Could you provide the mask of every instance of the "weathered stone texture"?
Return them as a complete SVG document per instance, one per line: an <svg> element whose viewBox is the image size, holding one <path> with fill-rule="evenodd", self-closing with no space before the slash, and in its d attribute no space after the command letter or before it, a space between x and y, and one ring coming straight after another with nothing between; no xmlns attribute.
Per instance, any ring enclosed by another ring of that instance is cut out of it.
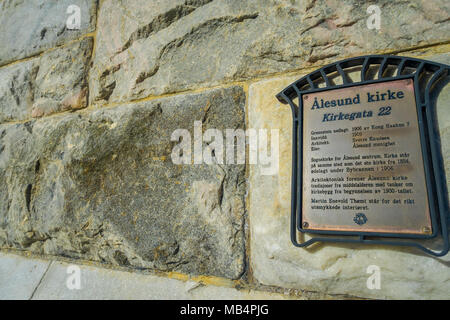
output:
<svg viewBox="0 0 450 320"><path fill-rule="evenodd" d="M87 106L88 94L88 73L93 44L93 39L89 37L60 48L46 52L42 56L0 68L0 122L10 121L25 120L31 117L39 117L64 110L79 109Z"/></svg>
<svg viewBox="0 0 450 320"><path fill-rule="evenodd" d="M450 255L440 258L425 255L416 249L400 247L334 244L321 244L308 248L297 248L292 245L289 232L290 220L292 115L289 107L278 102L275 97L278 92L303 75L261 81L250 86L249 97L249 126L255 128L280 129L279 153L280 157L279 175L262 176L258 166L250 166L249 189L249 204L251 268L256 279L264 284L322 292L330 294L346 294L361 297L399 299L450 299L450 272L449 266ZM449 136L450 120L448 116L449 95L450 85L440 95L437 109L443 156L445 161L446 173L450 172L450 157ZM379 266L381 274L381 289L368 289L366 283L371 274L367 274L367 268L371 265ZM450 63L447 55L426 58L435 61ZM307 235L300 242L311 238Z"/></svg>
<svg viewBox="0 0 450 320"><path fill-rule="evenodd" d="M194 120L203 121L203 129L243 128L245 95L240 86L193 94L92 111L62 114L18 124L5 124L0 127L0 231L0 246L11 246L39 253L79 258L138 268L155 268L160 270L238 278L244 270L244 222L245 165L174 165L171 159L171 151L176 142L170 142L171 133L178 128L189 130L192 136Z"/></svg>
<svg viewBox="0 0 450 320"><path fill-rule="evenodd" d="M450 84L447 84L442 90L438 96L437 105L437 110L438 124L440 136L441 150L443 157L444 166L445 172L442 173L446 175L446 181L448 190L449 200L450 198L450 115L449 111L450 99ZM446 64L450 64L450 53L429 57L430 60Z"/></svg>
<svg viewBox="0 0 450 320"><path fill-rule="evenodd" d="M297 69L315 64L324 64L335 58L383 50L396 50L412 46L448 40L450 5L446 0L431 1L421 0L406 2L384 0L375 3L381 8L381 30L368 29L366 23L369 14L365 11L371 3L353 0L300 1L292 0L156 0L152 1L140 0L125 1L105 0L100 7L97 37L98 43L91 80L92 90L91 101L97 103L123 101L230 81Z"/></svg>
<svg viewBox="0 0 450 320"><path fill-rule="evenodd" d="M98 0L35 0L31 1L25 0L6 0L0 2L0 66L13 61L35 55L43 51L77 38L84 34L95 30L97 4ZM71 16L67 12L67 8L71 5L77 5L80 9L80 30L68 30L66 26L67 19Z"/></svg>

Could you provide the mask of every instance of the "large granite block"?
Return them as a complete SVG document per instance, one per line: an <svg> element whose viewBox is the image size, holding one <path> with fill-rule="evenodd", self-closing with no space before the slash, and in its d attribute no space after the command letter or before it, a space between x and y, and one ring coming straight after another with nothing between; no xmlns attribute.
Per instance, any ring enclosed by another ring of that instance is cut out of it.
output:
<svg viewBox="0 0 450 320"><path fill-rule="evenodd" d="M244 128L244 113L245 95L240 86L209 91L199 94L191 94L98 110L56 115L20 124L5 124L0 127L0 232L0 245L24 249L38 253L78 258L138 268L147 268L193 274L212 275L236 279L244 272L244 226L245 165L177 165L172 162L171 153L177 142L171 141L171 133L177 129L186 129L192 134L195 120L201 121L204 129Z"/></svg>

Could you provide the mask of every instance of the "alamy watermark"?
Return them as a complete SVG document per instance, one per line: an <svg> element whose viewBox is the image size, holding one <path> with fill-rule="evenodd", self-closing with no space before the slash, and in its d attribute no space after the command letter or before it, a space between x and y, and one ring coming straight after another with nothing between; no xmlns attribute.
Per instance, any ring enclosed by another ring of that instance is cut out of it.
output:
<svg viewBox="0 0 450 320"><path fill-rule="evenodd" d="M66 28L70 30L80 30L81 26L81 11L79 6L75 5L72 4L67 7L66 13L69 15L66 21Z"/></svg>
<svg viewBox="0 0 450 320"><path fill-rule="evenodd" d="M380 267L376 265L369 265L367 268L366 272L367 274L371 274L368 278L366 282L367 288L371 290L375 290L373 289L379 290L381 287L381 276Z"/></svg>
<svg viewBox="0 0 450 320"><path fill-rule="evenodd" d="M66 273L69 275L66 280L66 287L70 290L80 290L81 288L81 270L79 266L73 265L67 266Z"/></svg>
<svg viewBox="0 0 450 320"><path fill-rule="evenodd" d="M268 143L269 129L248 129L244 131L243 129L225 129L224 132L220 130L211 128L203 131L202 121L194 121L193 138L188 129L176 129L171 136L171 141L179 142L172 149L171 157L173 164L192 164L196 165L203 164L225 164L229 165L240 164L245 164L246 160L246 146L248 143L248 163L252 165L260 165L261 175L274 175L278 173L279 165L279 129L270 129L270 153Z"/></svg>
<svg viewBox="0 0 450 320"><path fill-rule="evenodd" d="M371 15L367 18L366 24L368 29L373 29L380 30L381 26L381 10L379 6L375 5L371 5L367 8L366 12Z"/></svg>

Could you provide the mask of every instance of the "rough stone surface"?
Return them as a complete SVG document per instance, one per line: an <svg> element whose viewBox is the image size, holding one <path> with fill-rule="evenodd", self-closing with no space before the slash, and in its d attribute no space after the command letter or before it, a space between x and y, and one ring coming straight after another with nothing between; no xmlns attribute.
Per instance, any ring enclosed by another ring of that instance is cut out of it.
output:
<svg viewBox="0 0 450 320"><path fill-rule="evenodd" d="M192 134L194 120L202 121L204 129L244 128L245 94L239 86L193 94L155 100L94 111L61 114L20 124L5 124L0 127L0 231L0 246L26 249L33 252L99 261L111 264L141 268L154 268L167 271L174 270L191 274L212 275L238 279L244 270L244 235L243 224L245 211L243 202L246 186L244 165L225 166L221 165L175 165L171 159L172 148L179 142L170 142L172 132L176 129L187 129Z"/></svg>
<svg viewBox="0 0 450 320"><path fill-rule="evenodd" d="M22 0L7 0L0 3L0 66L13 61L35 55L43 51L79 37L82 35L95 30L97 4L98 0L36 0L32 1ZM67 29L66 23L72 14L67 13L67 8L71 5L77 5L80 9L80 30L71 30Z"/></svg>
<svg viewBox="0 0 450 320"><path fill-rule="evenodd" d="M278 0L156 0L152 1L140 0L127 1L105 0L100 6L97 36L97 48L91 78L92 93L90 101L101 104L110 101L116 102L221 83L306 67L316 64L324 64L334 59L352 55L367 54L384 50L397 50L412 46L448 40L449 29L450 3L445 0L390 1L386 0L376 2L381 10L381 30L367 29L367 22L369 15L366 11L370 3L354 0L322 0L318 1Z"/></svg>
<svg viewBox="0 0 450 320"><path fill-rule="evenodd" d="M71 44L45 53L39 57L5 67L0 68L0 122L10 121L25 120L31 117L39 117L60 111L83 108L87 105L89 65L93 43L92 38L89 37Z"/></svg>
<svg viewBox="0 0 450 320"><path fill-rule="evenodd" d="M250 166L249 189L249 217L251 229L250 257L251 265L255 278L263 284L338 294L346 294L359 297L401 299L450 299L450 255L440 258L436 258L422 254L417 250L398 247L327 244L314 246L307 249L297 248L291 244L289 228L290 224L291 154L292 115L289 107L278 102L275 96L279 91L303 75L273 79L257 82L249 87L249 127L256 128L280 129L280 140L279 147L280 161L279 174L272 176L261 176L259 166ZM440 132L443 145L442 149L447 173L450 168L449 130L450 126L448 111L450 85L449 84L439 98L438 111ZM365 273L370 265L379 266L381 274L381 289L368 289L366 284L370 274ZM442 56L425 58L432 60L450 63Z"/></svg>

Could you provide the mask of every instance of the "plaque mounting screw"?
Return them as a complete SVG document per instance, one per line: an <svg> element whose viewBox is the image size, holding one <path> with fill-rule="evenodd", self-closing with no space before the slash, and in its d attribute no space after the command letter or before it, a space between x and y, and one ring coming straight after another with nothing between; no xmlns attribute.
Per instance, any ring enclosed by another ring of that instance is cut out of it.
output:
<svg viewBox="0 0 450 320"><path fill-rule="evenodd" d="M423 233L431 233L431 229L428 227L423 227L422 229Z"/></svg>
<svg viewBox="0 0 450 320"><path fill-rule="evenodd" d="M308 222L303 222L302 226L304 227L302 228L308 228L309 226Z"/></svg>

